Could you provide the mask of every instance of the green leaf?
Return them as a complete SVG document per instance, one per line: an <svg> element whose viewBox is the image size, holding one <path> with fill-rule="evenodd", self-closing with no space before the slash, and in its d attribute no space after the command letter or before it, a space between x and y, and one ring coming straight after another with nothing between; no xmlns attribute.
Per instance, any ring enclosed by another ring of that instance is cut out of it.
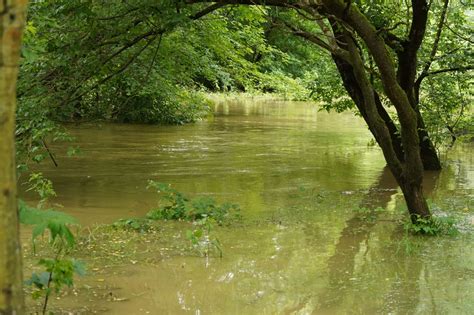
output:
<svg viewBox="0 0 474 315"><path fill-rule="evenodd" d="M57 211L50 209L46 210L42 210L32 207L28 206L23 200L19 200L19 211L20 223L30 225L35 225L42 224L50 222L55 222L65 224L70 224L77 225L78 221L74 217L63 212Z"/></svg>

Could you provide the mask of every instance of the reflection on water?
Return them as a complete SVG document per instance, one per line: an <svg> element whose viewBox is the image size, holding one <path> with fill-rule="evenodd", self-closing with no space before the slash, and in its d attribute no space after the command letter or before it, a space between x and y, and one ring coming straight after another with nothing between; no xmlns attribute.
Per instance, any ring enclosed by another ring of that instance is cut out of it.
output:
<svg viewBox="0 0 474 315"><path fill-rule="evenodd" d="M145 190L147 178L173 184L178 190L195 195L210 194L221 200L229 200L240 203L247 215L257 215L285 204L288 192L299 187L316 187L332 191L347 191L367 188L376 180L383 167L384 162L379 150L366 145L371 137L362 121L351 114L330 114L318 111L317 107L311 104L299 102L227 102L216 105L217 116L212 122L205 121L185 126L101 125L68 126L83 154L72 158L67 157L66 148L54 146L59 167L55 168L45 162L39 169L52 180L59 196L57 201L84 223L109 222L126 216L143 214L152 207L156 199L154 194Z"/></svg>
<svg viewBox="0 0 474 315"><path fill-rule="evenodd" d="M190 195L207 195L241 204L245 220L243 226L219 228L216 232L224 248L224 257L205 263L204 258L185 256L165 258L157 264L117 268L107 280L107 285L130 300L119 303L72 298L72 306L86 305L118 314L178 314L182 313L209 314L467 314L474 308L474 246L470 234L453 238L427 239L415 244L417 249L409 253L399 244L404 232L392 216L403 203L394 180L386 167L379 149L366 146L371 137L363 123L351 114L328 114L309 103L244 100L216 103L216 118L193 125L174 127L131 125L69 126L84 154L66 159L65 148L55 147L59 168L42 165L40 170L53 180L59 196L57 201L84 223L109 222L121 217L145 214L157 199L144 189L147 178L169 183ZM465 216L472 212L473 180L474 164L471 144L459 147L447 156L445 169L440 173L426 173L425 193L441 205L450 205ZM91 285L91 280L86 279L79 282ZM367 208L357 212L354 208Z"/></svg>

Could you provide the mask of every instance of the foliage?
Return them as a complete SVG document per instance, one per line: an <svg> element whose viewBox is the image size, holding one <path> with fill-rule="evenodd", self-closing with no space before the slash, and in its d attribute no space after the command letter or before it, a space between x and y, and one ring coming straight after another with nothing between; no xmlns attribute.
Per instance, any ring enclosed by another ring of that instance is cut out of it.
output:
<svg viewBox="0 0 474 315"><path fill-rule="evenodd" d="M220 205L216 204L214 199L207 197L190 199L180 192L172 188L168 184L157 182L150 180L147 187L155 189L160 196L160 206L152 210L147 214L147 218L154 220L179 220L190 221L209 220L211 219L220 225L227 221L238 218L240 209L236 204L225 203Z"/></svg>
<svg viewBox="0 0 474 315"><path fill-rule="evenodd" d="M56 193L53 187L51 180L45 178L41 172L36 173L31 173L28 182L29 187L26 191L33 191L37 192L40 198L39 205L38 203L38 208L42 208L42 205L48 201L51 198L56 196Z"/></svg>
<svg viewBox="0 0 474 315"><path fill-rule="evenodd" d="M191 242L194 247L198 249L201 254L207 257L211 254L211 249L215 249L218 253L221 259L223 255L221 244L218 238L212 238L211 233L213 225L216 221L212 218L206 216L194 222L195 228L192 230L187 230L186 235L187 239Z"/></svg>
<svg viewBox="0 0 474 315"><path fill-rule="evenodd" d="M473 101L472 85L473 73L469 70L469 62L473 60L474 54L470 32L472 28L472 20L469 16L469 9L461 2L450 2L448 9L446 21L440 37L436 54L433 58L431 69L422 86L423 96L420 103L430 133L437 146L447 143L452 145L456 139L466 136L471 138L474 134L474 121L470 105ZM428 34L420 51L420 59L425 62L430 59L429 55L436 37L436 31L435 24L441 13L441 4L434 2L432 9L433 13L430 22L431 26L427 30ZM456 71L439 72L447 69L459 69Z"/></svg>
<svg viewBox="0 0 474 315"><path fill-rule="evenodd" d="M33 272L32 277L25 282L28 286L33 286L37 289L31 293L33 297L35 299L42 297L50 296L51 293L59 293L61 289L65 286L71 287L73 284L73 280L74 274L83 275L85 274L84 265L79 261L72 259L42 259L37 263L45 269L45 272L37 273Z"/></svg>
<svg viewBox="0 0 474 315"><path fill-rule="evenodd" d="M149 219L145 218L129 218L127 219L120 219L112 224L113 228L119 229L130 230L143 233L149 231L151 227L150 224L151 223Z"/></svg>
<svg viewBox="0 0 474 315"><path fill-rule="evenodd" d="M204 87L213 90L228 90L239 86L244 89L252 86L260 73L249 59L255 48L267 52L262 25L266 20L258 10L248 8L233 10L225 15L216 13L215 18L190 24L192 11L185 7L178 14L169 1L162 2L138 0L128 2L116 1L105 6L88 1L75 1L36 2L31 5L24 45L19 87L20 111L25 108L30 112L33 108L43 108L40 116L58 120L106 119L127 122L164 123L180 124L194 121L207 114L208 102L200 95L188 89Z"/></svg>
<svg viewBox="0 0 474 315"><path fill-rule="evenodd" d="M30 207L20 200L19 203L19 211L20 223L33 226L32 237L33 241L38 237L42 235L48 230L50 237L50 244L54 246L59 243L59 244L64 245L69 248L73 247L75 243L75 239L73 234L68 225L77 225L77 221L71 216L65 213L49 209L50 210L44 210Z"/></svg>
<svg viewBox="0 0 474 315"><path fill-rule="evenodd" d="M454 217L448 216L443 217L436 217L428 218L416 217L415 222L411 221L407 222L404 227L406 231L415 234L419 234L432 236L447 235L454 235L458 233L458 230L455 225L457 221Z"/></svg>
<svg viewBox="0 0 474 315"><path fill-rule="evenodd" d="M33 226L32 239L34 245L37 238L44 235L47 230L49 237L49 244L54 253L54 258L43 258L39 260L38 265L43 267L44 271L39 273L33 272L32 276L26 281L26 285L33 286L32 297L36 299L43 297L43 313L45 315L49 299L52 293L58 293L63 286L72 286L74 274L84 275L84 267L82 263L72 258L68 257L70 251L74 248L75 242L75 238L70 228L70 225L77 225L77 221L72 217L62 212L51 210L43 210L27 206L23 201L19 201L19 207L20 223Z"/></svg>
<svg viewBox="0 0 474 315"><path fill-rule="evenodd" d="M429 78L426 83L427 95L422 104L429 129L433 140L438 147L445 143L452 145L457 139L464 137L468 139L474 137L474 123L469 104L472 104L472 94L470 90L472 83L472 75L467 74L463 75L457 74L453 74L440 77Z"/></svg>
<svg viewBox="0 0 474 315"><path fill-rule="evenodd" d="M197 250L206 257L210 255L211 249L215 249L218 253L222 258L222 248L219 240L211 235L214 224L222 225L225 221L227 223L232 220L240 218L239 210L239 206L235 204L225 203L221 205L216 204L214 199L206 197L202 198L190 199L178 191L170 187L170 185L150 180L148 183L148 188L156 189L160 196L160 201L164 204L152 210L147 214L147 218L151 220L180 220L193 222L194 228L186 231L186 237Z"/></svg>
<svg viewBox="0 0 474 315"><path fill-rule="evenodd" d="M62 127L55 122L48 118L47 106L43 106L39 103L30 104L22 103L17 110L15 138L16 142L16 154L17 168L20 173L28 170L28 166L31 162L40 163L46 159L50 159L52 163L56 165L53 152L50 151L47 142L63 141L67 142L73 140Z"/></svg>

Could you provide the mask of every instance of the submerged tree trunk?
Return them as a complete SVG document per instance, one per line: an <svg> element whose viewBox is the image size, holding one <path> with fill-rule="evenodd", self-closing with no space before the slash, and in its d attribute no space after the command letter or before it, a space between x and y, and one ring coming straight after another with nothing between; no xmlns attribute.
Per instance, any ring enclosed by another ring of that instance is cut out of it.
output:
<svg viewBox="0 0 474 315"><path fill-rule="evenodd" d="M408 209L410 209L410 213L412 222L415 223L420 219L430 218L431 214L428 205L424 196L422 187L421 183L404 183L400 185L406 201Z"/></svg>
<svg viewBox="0 0 474 315"><path fill-rule="evenodd" d="M22 272L21 255L19 239L19 226L17 205L15 154L14 132L15 128L16 86L22 29L24 23L27 0L5 0L0 2L0 314L24 314L24 306L22 288Z"/></svg>

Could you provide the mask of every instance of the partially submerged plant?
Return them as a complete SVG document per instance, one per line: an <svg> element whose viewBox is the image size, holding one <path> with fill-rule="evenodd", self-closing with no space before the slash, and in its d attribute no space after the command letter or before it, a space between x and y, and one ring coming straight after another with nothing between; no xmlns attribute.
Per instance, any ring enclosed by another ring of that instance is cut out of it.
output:
<svg viewBox="0 0 474 315"><path fill-rule="evenodd" d="M211 232L215 224L221 225L232 220L240 218L240 209L238 205L229 203L217 204L215 200L209 197L190 199L180 192L172 188L167 184L157 182L149 180L147 188L155 188L160 195L160 205L147 214L148 220L180 220L193 222L195 228L191 230L186 230L186 235L194 247L198 249L200 253L207 257L209 256L212 248L216 250L221 258L222 256L222 250L220 242L217 238L211 236ZM134 221L129 224L133 225Z"/></svg>
<svg viewBox="0 0 474 315"><path fill-rule="evenodd" d="M138 232L148 232L151 228L151 220L146 218L130 218L126 219L120 219L111 225L115 228L128 230L132 230Z"/></svg>
<svg viewBox="0 0 474 315"><path fill-rule="evenodd" d="M167 184L157 182L150 180L147 187L156 189L160 196L160 204L157 208L153 209L147 214L147 218L154 220L172 220L195 221L207 218L212 218L216 223L220 225L231 220L240 218L240 209L238 205L229 203L217 204L213 198L207 197L198 198L194 199L190 199L180 192L172 188Z"/></svg>
<svg viewBox="0 0 474 315"><path fill-rule="evenodd" d="M211 238L210 235L213 227L214 219L207 217L206 217L194 222L196 228L192 230L187 230L186 235L187 239L191 241L192 245L203 255L208 258L212 250L210 249L215 249L218 253L220 258L222 258L223 254L220 242L218 238Z"/></svg>
<svg viewBox="0 0 474 315"><path fill-rule="evenodd" d="M418 234L434 236L445 235L454 235L459 232L456 227L457 219L451 216L437 217L433 216L429 218L423 218L418 216L413 220L408 221L404 226L405 230L414 234Z"/></svg>

